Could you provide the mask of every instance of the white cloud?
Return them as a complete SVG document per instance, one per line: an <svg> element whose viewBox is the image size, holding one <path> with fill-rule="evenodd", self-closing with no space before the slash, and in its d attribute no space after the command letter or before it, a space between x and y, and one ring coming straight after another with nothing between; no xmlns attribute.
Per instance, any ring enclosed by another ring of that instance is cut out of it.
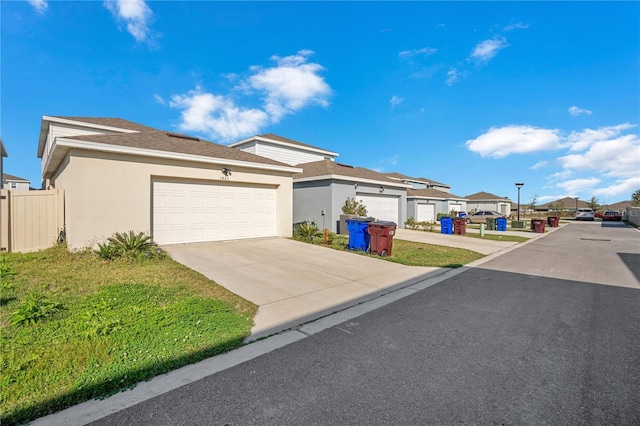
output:
<svg viewBox="0 0 640 426"><path fill-rule="evenodd" d="M330 87L319 73L324 68L318 64L307 62L313 51L301 50L295 55L285 57L273 56L276 66L267 69L257 66L250 67L249 75L242 79L234 74L239 81L235 89L236 93L226 95L207 93L199 87L184 94L172 95L170 107L182 110L179 128L185 131L191 131L204 134L213 139L220 139L224 142L255 134L269 124L279 122L283 116L294 113L307 106L316 104L325 107L329 105L328 99L332 92ZM263 102L262 108L246 108L238 105L235 96L240 94L250 96L258 92Z"/></svg>
<svg viewBox="0 0 640 426"><path fill-rule="evenodd" d="M640 142L637 135L632 134L621 136L616 138L593 143L586 152L579 154L570 154L557 159L564 168L582 171L597 171L605 174L609 177L626 177L638 176L640 173Z"/></svg>
<svg viewBox="0 0 640 426"><path fill-rule="evenodd" d="M515 29L525 29L529 28L530 25L519 22L511 24L510 24L504 27L503 31L507 32L511 31Z"/></svg>
<svg viewBox="0 0 640 426"><path fill-rule="evenodd" d="M595 187L601 180L597 178L587 178L585 179L577 179L564 181L557 184L557 187L564 189L566 192L571 193L589 192L593 192Z"/></svg>
<svg viewBox="0 0 640 426"><path fill-rule="evenodd" d="M295 112L310 104L317 104L325 107L329 104L327 99L331 93L330 87L319 74L323 67L315 63L307 63L308 57L314 53L308 50L301 50L295 55L282 58L274 55L271 59L277 62L277 67L263 69L259 67L253 67L254 75L250 76L247 82L252 88L265 93L265 109L273 122L278 122L283 115Z"/></svg>
<svg viewBox="0 0 640 426"><path fill-rule="evenodd" d="M391 108L393 108L398 105L402 103L404 100L404 98L399 97L395 95L393 95L389 102L390 102L391 106Z"/></svg>
<svg viewBox="0 0 640 426"><path fill-rule="evenodd" d="M157 94L154 94L154 98L158 104L165 105L166 103L164 99L164 98Z"/></svg>
<svg viewBox="0 0 640 426"><path fill-rule="evenodd" d="M479 153L483 157L502 158L510 154L527 153L545 150L557 149L561 147L561 138L557 129L546 129L527 126L510 125L505 127L497 128L493 127L486 133L473 140L469 140L465 143L469 150Z"/></svg>
<svg viewBox="0 0 640 426"><path fill-rule="evenodd" d="M451 86L456 83L459 79L464 77L466 75L465 72L460 72L456 69L455 68L451 68L447 73L447 77L446 82L447 85Z"/></svg>
<svg viewBox="0 0 640 426"><path fill-rule="evenodd" d="M545 167L548 165L548 161L541 161L537 163L530 167L532 170L536 170L540 168Z"/></svg>
<svg viewBox="0 0 640 426"><path fill-rule="evenodd" d="M592 111L584 109L582 109L576 106L573 106L569 108L568 111L572 116L587 115L591 115L592 113Z"/></svg>
<svg viewBox="0 0 640 426"><path fill-rule="evenodd" d="M485 40L476 45L476 46L471 54L469 59L481 64L487 62L491 59L496 56L499 51L504 48L509 46L505 38L503 37L496 37L492 39Z"/></svg>
<svg viewBox="0 0 640 426"><path fill-rule="evenodd" d="M148 41L151 34L148 24L152 17L152 12L144 0L105 0L104 5L113 15L117 20L125 23L128 32L139 42L144 42Z"/></svg>
<svg viewBox="0 0 640 426"><path fill-rule="evenodd" d="M38 13L44 13L48 8L48 2L45 0L29 0L29 2Z"/></svg>
<svg viewBox="0 0 640 426"><path fill-rule="evenodd" d="M247 109L236 106L232 100L226 97L202 92L200 86L184 95L173 95L170 102L171 107L184 110L181 114L182 119L179 128L185 131L201 133L221 138L226 141L243 136L258 133L259 129L268 123L268 116L266 112L256 109Z"/></svg>
<svg viewBox="0 0 640 426"><path fill-rule="evenodd" d="M638 126L629 123L619 124L621 125L602 127L596 130L588 129L578 132L573 132L567 137L567 141L570 146L570 151L573 152L585 150L595 143L609 140L619 135L624 131Z"/></svg>
<svg viewBox="0 0 640 426"><path fill-rule="evenodd" d="M628 200L633 192L640 188L640 176L636 176L634 177L630 177L626 179L621 179L614 182L610 185L603 188L599 188L594 191L594 195L599 196L608 197L618 197L622 200Z"/></svg>
<svg viewBox="0 0 640 426"><path fill-rule="evenodd" d="M397 55L402 59L409 59L419 55L429 56L437 52L437 49L433 48L425 47L425 48L409 50L402 51Z"/></svg>

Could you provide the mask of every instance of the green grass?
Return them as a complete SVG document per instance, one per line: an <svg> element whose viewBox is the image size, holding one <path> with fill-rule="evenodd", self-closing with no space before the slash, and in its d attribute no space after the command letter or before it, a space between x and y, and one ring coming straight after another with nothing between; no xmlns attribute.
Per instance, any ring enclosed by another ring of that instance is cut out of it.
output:
<svg viewBox="0 0 640 426"><path fill-rule="evenodd" d="M473 233L469 232L465 234L465 237L476 238L480 239L497 241L514 242L524 242L529 240L529 238L511 235L506 235L492 234L484 233L484 237L480 237L480 233Z"/></svg>
<svg viewBox="0 0 640 426"><path fill-rule="evenodd" d="M361 251L356 252L356 253L410 266L444 267L455 268L460 267L485 256L470 250L408 241L399 239L394 239L392 245L392 256L385 257L381 257L375 254L368 254ZM340 235L333 235L330 244L324 244L322 241L315 244L339 250L347 250L345 247L348 242L348 237Z"/></svg>
<svg viewBox="0 0 640 426"><path fill-rule="evenodd" d="M250 332L257 306L224 289L208 279L168 258L142 260L120 259L109 261L100 260L92 251L70 253L62 246L27 254L2 254L0 313L2 339L0 368L2 424L19 424L92 398L101 398L133 386L137 383L216 354L241 346ZM12 320L28 314L36 319L28 325L12 325Z"/></svg>

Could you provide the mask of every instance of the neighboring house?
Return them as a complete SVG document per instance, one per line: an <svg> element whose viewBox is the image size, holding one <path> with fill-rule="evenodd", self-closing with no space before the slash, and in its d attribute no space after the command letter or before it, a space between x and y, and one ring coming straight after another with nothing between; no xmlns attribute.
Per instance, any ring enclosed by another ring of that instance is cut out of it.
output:
<svg viewBox="0 0 640 426"><path fill-rule="evenodd" d="M280 162L189 136L160 130L117 118L43 116L37 155L42 159L43 188L65 189L65 215L67 242L71 249L94 246L116 232L137 231L149 232L157 243L166 244L291 235L293 196L293 175L301 170Z"/></svg>
<svg viewBox="0 0 640 426"><path fill-rule="evenodd" d="M8 156L1 138L0 139L0 189L4 189L4 172L3 165L4 157Z"/></svg>
<svg viewBox="0 0 640 426"><path fill-rule="evenodd" d="M448 214L454 211L467 211L467 199L453 194L436 189L430 188L424 188L422 189L409 189L407 192L407 217L412 217L418 222L426 221L433 222L437 220L438 213Z"/></svg>
<svg viewBox="0 0 640 426"><path fill-rule="evenodd" d="M339 154L329 151L296 141L272 134L265 134L251 137L245 140L227 145L230 147L285 163L294 166L300 164L323 160L333 160Z"/></svg>
<svg viewBox="0 0 640 426"><path fill-rule="evenodd" d="M400 227L404 227L406 216L407 190L411 186L390 179L385 175L369 169L341 164L329 159L297 165L304 170L302 174L294 176L294 222L301 222L307 220L314 220L318 225L335 232L339 232L338 225L343 206L347 198L354 198L365 205L369 216L381 220L394 222Z"/></svg>
<svg viewBox="0 0 640 426"><path fill-rule="evenodd" d="M605 205L602 207L606 210L614 210L625 211L627 207L633 207L633 202L632 200L628 200L626 201L622 201L611 204Z"/></svg>
<svg viewBox="0 0 640 426"><path fill-rule="evenodd" d="M567 197L557 200L537 206L535 206L535 211L565 210L572 211L576 211L577 208L589 208L588 203L571 197ZM521 204L521 212L531 209L529 205Z"/></svg>
<svg viewBox="0 0 640 426"><path fill-rule="evenodd" d="M438 190L442 192L450 192L450 186L445 184L428 179L424 178L415 178L395 172L385 173L386 176L392 179L397 180L410 185L414 189L434 189Z"/></svg>
<svg viewBox="0 0 640 426"><path fill-rule="evenodd" d="M479 193L472 194L465 197L467 200L467 208L469 212L480 210L487 210L496 211L506 216L510 215L512 202L508 197L502 197L486 192L477 192Z"/></svg>
<svg viewBox="0 0 640 426"><path fill-rule="evenodd" d="M30 181L26 179L5 173L3 173L2 184L3 189L7 189L17 191L28 191L30 188Z"/></svg>

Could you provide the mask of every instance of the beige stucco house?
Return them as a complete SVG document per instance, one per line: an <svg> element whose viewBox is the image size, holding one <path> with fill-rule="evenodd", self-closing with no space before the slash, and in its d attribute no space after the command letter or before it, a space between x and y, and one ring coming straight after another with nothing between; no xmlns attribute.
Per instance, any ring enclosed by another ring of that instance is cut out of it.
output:
<svg viewBox="0 0 640 426"><path fill-rule="evenodd" d="M30 191L30 180L6 173L3 173L2 178L2 188L11 190L16 191Z"/></svg>
<svg viewBox="0 0 640 426"><path fill-rule="evenodd" d="M65 223L68 246L72 249L94 246L114 233L132 230L148 232L158 244L168 244L277 236L288 237L292 231L293 175L302 171L284 163L182 134L164 131L117 118L43 116L38 147L38 157L42 159L42 188L65 189Z"/></svg>

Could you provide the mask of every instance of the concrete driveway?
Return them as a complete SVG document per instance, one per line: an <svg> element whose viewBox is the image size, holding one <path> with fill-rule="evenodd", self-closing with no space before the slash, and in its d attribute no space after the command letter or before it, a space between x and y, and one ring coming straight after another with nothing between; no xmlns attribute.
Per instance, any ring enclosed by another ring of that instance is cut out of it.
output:
<svg viewBox="0 0 640 426"><path fill-rule="evenodd" d="M438 273L441 268L407 266L356 254L329 249L283 238L267 238L234 241L169 245L163 247L175 260L197 271L231 291L259 306L252 332L251 340L270 335L371 299L398 288L414 284Z"/></svg>

